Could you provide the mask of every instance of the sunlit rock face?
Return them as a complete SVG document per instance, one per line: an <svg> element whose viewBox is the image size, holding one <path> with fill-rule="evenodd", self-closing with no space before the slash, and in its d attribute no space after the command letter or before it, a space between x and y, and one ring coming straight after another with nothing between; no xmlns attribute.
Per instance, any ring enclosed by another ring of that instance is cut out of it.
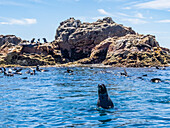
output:
<svg viewBox="0 0 170 128"><path fill-rule="evenodd" d="M110 37L119 37L124 36L128 34L135 34L135 30L134 32L131 28L115 23L110 17L107 17L101 20L97 20L96 22L90 23L81 23L81 21L80 20L76 20L73 18L71 18L65 21L61 22L56 32L55 40L57 41L61 50L63 57L67 58L72 61L77 60L84 58L89 57L93 48L102 41Z"/></svg>
<svg viewBox="0 0 170 128"><path fill-rule="evenodd" d="M6 43L7 42L11 43L15 45L19 44L22 40L20 39L22 38L17 37L14 35L9 35L3 36L5 35L0 35L0 47Z"/></svg>

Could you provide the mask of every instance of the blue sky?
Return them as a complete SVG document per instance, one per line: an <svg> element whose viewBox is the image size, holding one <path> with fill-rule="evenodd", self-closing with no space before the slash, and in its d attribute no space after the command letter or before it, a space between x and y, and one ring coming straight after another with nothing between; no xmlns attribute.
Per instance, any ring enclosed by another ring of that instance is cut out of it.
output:
<svg viewBox="0 0 170 128"><path fill-rule="evenodd" d="M22 38L23 39L30 40L35 37L36 38L41 38L46 37L48 41L54 40L56 30L60 22L65 20L71 17L75 17L75 19L79 19L83 22L93 22L100 18L107 17L111 17L117 23L122 24L126 26L132 27L135 31L141 34L150 34L155 35L157 40L161 46L165 47L170 48L170 0L0 0L0 34L2 35L13 34Z"/></svg>

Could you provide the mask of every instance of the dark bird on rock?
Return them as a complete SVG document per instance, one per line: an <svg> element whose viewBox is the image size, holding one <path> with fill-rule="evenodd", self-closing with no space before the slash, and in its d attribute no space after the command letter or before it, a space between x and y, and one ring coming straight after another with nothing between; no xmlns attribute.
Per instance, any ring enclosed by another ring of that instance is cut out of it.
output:
<svg viewBox="0 0 170 128"><path fill-rule="evenodd" d="M31 41L31 43L34 43L35 39L34 37Z"/></svg>
<svg viewBox="0 0 170 128"><path fill-rule="evenodd" d="M98 87L98 99L97 106L105 109L113 108L114 106L114 105L108 94L106 87L104 84L99 84Z"/></svg>
<svg viewBox="0 0 170 128"><path fill-rule="evenodd" d="M42 38L45 44L46 42L47 44L47 42L46 38Z"/></svg>
<svg viewBox="0 0 170 128"><path fill-rule="evenodd" d="M155 78L151 79L151 82L157 83L162 82L160 78Z"/></svg>

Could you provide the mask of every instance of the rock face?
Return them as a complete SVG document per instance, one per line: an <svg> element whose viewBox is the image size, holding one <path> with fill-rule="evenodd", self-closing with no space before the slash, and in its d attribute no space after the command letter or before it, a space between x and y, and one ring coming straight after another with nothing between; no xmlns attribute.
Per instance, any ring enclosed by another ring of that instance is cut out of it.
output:
<svg viewBox="0 0 170 128"><path fill-rule="evenodd" d="M4 45L7 41L8 42L15 45L19 44L21 42L21 38L17 37L14 35L5 35L7 36L0 35L0 46Z"/></svg>
<svg viewBox="0 0 170 128"><path fill-rule="evenodd" d="M56 32L55 40L52 42L48 42L44 37L44 44L39 41L35 42L34 38L30 42L26 40L22 40L14 35L0 36L0 64L13 65L31 66L40 65L51 65L67 63L68 64L101 64L116 66L144 67L147 66L167 66L170 62L170 49L160 47L154 36L150 35L144 35L138 34L130 28L116 23L110 18L106 17L93 23L81 23L81 21L71 18L61 23Z"/></svg>
<svg viewBox="0 0 170 128"><path fill-rule="evenodd" d="M71 18L65 21L60 23L60 25L57 30L55 38L61 50L63 57L67 58L71 61L78 60L84 58L89 57L93 48L102 41L109 37L115 37L115 36L119 37L124 36L128 34L135 34L135 31L128 27L123 27L125 26L116 23L109 17L107 17L102 20L99 20L93 23L81 23L81 21L80 20L76 20L73 18Z"/></svg>
<svg viewBox="0 0 170 128"><path fill-rule="evenodd" d="M31 66L42 65L54 65L57 63L63 63L66 61L62 58L60 50L56 50L56 46L52 43L38 44L34 43L34 44L27 42L29 44L24 44L22 43L18 45L15 45L11 43L7 42L5 44L0 47L0 64L13 65Z"/></svg>
<svg viewBox="0 0 170 128"><path fill-rule="evenodd" d="M89 58L84 59L77 61L80 63L102 63L108 65L123 66L138 67L149 66L153 66L157 65L160 66L164 64L168 64L170 61L170 56L168 56L168 52L159 46L158 42L156 41L154 36L150 35L131 34L121 37L115 37L109 38L103 41L99 44L94 47Z"/></svg>

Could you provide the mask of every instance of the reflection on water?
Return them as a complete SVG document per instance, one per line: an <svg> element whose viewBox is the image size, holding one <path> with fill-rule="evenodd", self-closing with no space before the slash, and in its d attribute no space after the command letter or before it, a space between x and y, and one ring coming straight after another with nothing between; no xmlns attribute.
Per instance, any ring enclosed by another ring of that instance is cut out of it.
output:
<svg viewBox="0 0 170 128"><path fill-rule="evenodd" d="M129 77L121 76L119 72L123 72L123 68L102 68L74 67L70 68L75 72L71 73L66 73L67 68L56 68L47 68L51 71L41 73L39 72L34 76L26 74L21 75L16 75L13 77L7 77L0 73L0 127L77 127L130 127L166 127L170 126L170 86L170 68L163 70L157 70L154 68L127 68L127 70ZM115 108L107 110L96 107L97 101L97 85L102 83L106 84L110 97L114 104ZM160 83L153 83L149 81L153 78L159 78L164 81ZM23 77L28 77L28 79L19 79ZM24 72L28 69L24 69L23 74Z"/></svg>

